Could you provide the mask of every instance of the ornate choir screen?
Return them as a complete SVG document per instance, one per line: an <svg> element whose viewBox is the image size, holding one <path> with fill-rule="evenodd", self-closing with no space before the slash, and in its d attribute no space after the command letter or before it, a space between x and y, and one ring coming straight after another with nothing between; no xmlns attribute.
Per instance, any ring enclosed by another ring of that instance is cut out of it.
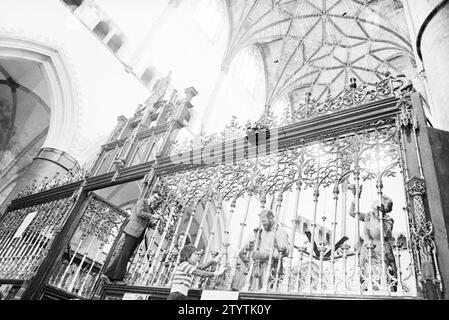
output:
<svg viewBox="0 0 449 320"><path fill-rule="evenodd" d="M126 284L139 286L170 287L174 269L179 261L179 254L188 233L194 245L203 250L202 263L222 252L221 265L230 267L224 275L209 280L195 279L194 287L202 289L233 290L244 292L302 295L384 296L429 297L424 291L441 290L441 282L425 192L425 184L417 135L418 126L426 126L417 93L398 95L399 91L408 89L408 83L388 78L371 90L353 87L342 97L321 104L306 99L304 104L293 106L290 120L275 124L267 115L254 125L245 126L231 125L224 134L208 137L200 136L189 145L190 150L182 150L169 138L180 123L160 124L139 133L138 126L132 136L108 142L91 171L90 177L85 170L61 180L56 177L26 190L11 204L0 223L0 292L10 298L14 295L12 283L31 279L21 297L42 298L41 291L63 292L65 297L92 298L98 291L102 270L117 253L123 239L122 228L128 215L120 209L133 204L135 199L157 185L164 191L166 201L159 210L163 219L148 229L145 238L128 266ZM108 150L121 154L126 147L130 166L107 164L108 175L98 171ZM262 240L259 214L265 208L273 212L273 233ZM189 87L180 119L184 119L195 89ZM265 260L253 260L251 251L263 248L268 253ZM129 132L137 116L117 128L117 132ZM137 143L154 129L149 145ZM144 184L131 187L126 183L135 183L145 176ZM263 144L263 132L267 133L268 145ZM151 108L144 113L151 118ZM95 189L103 198L92 193ZM106 192L101 189L115 187Z"/></svg>
<svg viewBox="0 0 449 320"><path fill-rule="evenodd" d="M299 294L385 295L414 297L418 295L419 252L411 227L415 225L410 210L405 186L408 179L401 126L393 120L357 131L341 133L307 142L277 153L174 173L160 177L159 183L168 190L168 200L160 210L164 217L154 228L147 231L147 241L143 241L128 268L127 282L131 285L169 287L185 238L179 235L188 232L192 237L192 243L203 250L202 263L219 253L224 253L220 264L230 268L224 275L207 281L196 279L194 287L204 289L231 290ZM274 229L277 234L288 233L288 244L280 262L274 254L278 239L270 240L269 257L266 261L252 259L249 251L260 245L261 237L255 237L260 226L258 214L265 208L274 212Z"/></svg>
<svg viewBox="0 0 449 320"><path fill-rule="evenodd" d="M65 223L68 214L73 204L74 197L72 196L16 210L6 212L1 221L0 230L0 279L5 280L27 280L34 276L37 268L45 257L54 239Z"/></svg>
<svg viewBox="0 0 449 320"><path fill-rule="evenodd" d="M95 284L99 277L109 252L121 228L127 217L127 213L108 203L93 193L88 199L82 213L81 219L76 228L75 232L63 253L62 257L54 267L49 282L50 285L73 295L83 298L90 298L94 292Z"/></svg>

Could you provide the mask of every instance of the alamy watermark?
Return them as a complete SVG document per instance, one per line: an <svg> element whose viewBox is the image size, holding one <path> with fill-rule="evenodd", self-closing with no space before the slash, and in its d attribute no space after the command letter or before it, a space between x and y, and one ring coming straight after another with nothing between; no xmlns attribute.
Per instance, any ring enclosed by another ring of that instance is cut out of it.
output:
<svg viewBox="0 0 449 320"><path fill-rule="evenodd" d="M256 157L264 156L270 154L275 154L278 152L280 133L280 129L271 129L252 133L242 137L231 139L224 138L222 142L212 143L203 147L199 146L191 150L176 152L169 155L170 163L178 165L210 165L228 162L234 162L240 160Z"/></svg>

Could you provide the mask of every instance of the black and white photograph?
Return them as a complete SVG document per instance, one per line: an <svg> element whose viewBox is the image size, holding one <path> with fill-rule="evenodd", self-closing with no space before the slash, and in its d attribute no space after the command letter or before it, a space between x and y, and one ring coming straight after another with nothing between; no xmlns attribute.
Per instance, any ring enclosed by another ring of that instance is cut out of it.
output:
<svg viewBox="0 0 449 320"><path fill-rule="evenodd" d="M142 300L147 309L159 300L182 300L181 304L165 302L162 310L185 319L243 316L266 318L279 311L273 300L341 300L402 301L449 300L449 170L449 0L0 0L0 301L11 300ZM219 309L198 304L221 299Z"/></svg>

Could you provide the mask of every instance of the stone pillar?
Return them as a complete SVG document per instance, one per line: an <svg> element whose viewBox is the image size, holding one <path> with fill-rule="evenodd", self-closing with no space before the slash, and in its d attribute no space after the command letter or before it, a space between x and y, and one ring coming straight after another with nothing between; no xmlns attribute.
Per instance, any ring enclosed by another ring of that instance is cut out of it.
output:
<svg viewBox="0 0 449 320"><path fill-rule="evenodd" d="M409 3L416 0L403 0L404 4L404 12L407 23L410 38L413 49L414 56L415 60L415 66L416 78L412 80L414 88L423 95L430 106L433 106L428 83L425 73L424 67L422 62L418 55L416 44L417 34L419 30L416 24L419 21L413 13L417 11ZM419 18L422 20L425 18Z"/></svg>
<svg viewBox="0 0 449 320"><path fill-rule="evenodd" d="M449 0L430 0L426 1L418 0L407 0L406 3L410 11L413 27L418 30L416 38L416 47L419 58L423 61L425 73L430 89L431 99L433 103L433 107L432 114L435 121L434 125L439 128L445 130L449 130L449 110L447 107L449 104L449 75Z"/></svg>
<svg viewBox="0 0 449 320"><path fill-rule="evenodd" d="M54 148L43 147L23 174L17 184L1 205L0 208L0 215L2 215L11 201L15 199L19 192L29 185L33 185L33 180L35 180L39 183L46 177L50 180L58 172L62 175L72 169L77 172L80 168L80 167L76 160L65 152Z"/></svg>

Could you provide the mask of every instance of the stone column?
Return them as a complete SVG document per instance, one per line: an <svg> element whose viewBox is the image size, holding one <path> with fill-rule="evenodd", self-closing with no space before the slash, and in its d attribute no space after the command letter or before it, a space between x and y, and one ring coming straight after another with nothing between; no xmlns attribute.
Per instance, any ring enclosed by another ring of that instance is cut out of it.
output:
<svg viewBox="0 0 449 320"><path fill-rule="evenodd" d="M418 0L406 0L404 2L410 11L410 16L413 18L409 22L417 32L416 39L411 40L416 42L416 47L419 58L423 61L425 73L430 89L431 99L433 103L433 110L431 110L436 127L445 130L449 130L449 110L447 107L449 103L449 64L449 0L430 0L426 1Z"/></svg>
<svg viewBox="0 0 449 320"><path fill-rule="evenodd" d="M75 159L65 152L54 148L47 147L43 147L26 170L17 184L1 205L0 208L0 216L4 213L10 202L16 198L19 192L29 185L33 185L33 180L35 180L39 183L46 177L50 180L58 172L63 175L70 170L78 171L80 167L78 163Z"/></svg>
<svg viewBox="0 0 449 320"><path fill-rule="evenodd" d="M418 20L414 14L417 11L408 3L415 0L404 0L404 12L407 23L409 35L413 49L414 56L415 62L415 68L416 78L412 80L414 88L423 95L430 106L433 106L428 82L426 76L423 63L418 55L416 44L417 34L419 30L416 24Z"/></svg>

